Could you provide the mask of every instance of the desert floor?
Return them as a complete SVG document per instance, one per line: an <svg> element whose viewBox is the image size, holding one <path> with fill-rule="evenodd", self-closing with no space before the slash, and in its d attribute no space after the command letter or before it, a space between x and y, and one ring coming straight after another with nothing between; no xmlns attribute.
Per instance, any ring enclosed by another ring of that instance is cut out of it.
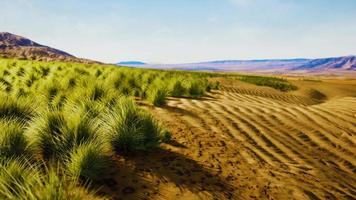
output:
<svg viewBox="0 0 356 200"><path fill-rule="evenodd" d="M105 190L118 197L114 199L313 199L356 199L356 80L346 79L324 79L320 82L295 79L290 81L299 87L298 91L285 93L270 88L257 86L228 79L220 79L222 86L220 90L213 91L201 99L170 98L167 105L161 108L155 108L142 104L146 108L150 110L172 133L174 139L168 144L163 144L161 149L151 152L116 158L118 168L106 182ZM123 162L128 167L121 168Z"/></svg>

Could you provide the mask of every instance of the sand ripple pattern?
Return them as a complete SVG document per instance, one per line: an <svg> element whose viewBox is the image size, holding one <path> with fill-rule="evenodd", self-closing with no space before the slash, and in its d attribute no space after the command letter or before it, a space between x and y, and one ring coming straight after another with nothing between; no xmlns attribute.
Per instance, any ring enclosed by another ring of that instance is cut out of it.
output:
<svg viewBox="0 0 356 200"><path fill-rule="evenodd" d="M177 117L193 129L198 134L207 135L212 133L225 140L237 152L241 160L240 164L235 167L236 171L230 173L236 180L241 181L235 173L241 173L241 177L256 176L256 178L250 181L250 187L243 187L239 193L241 198L248 198L307 199L356 199L356 97L344 97L328 101L324 103L302 96L270 91L263 89L242 88L229 86L223 86L220 91L215 91L208 97L200 100L188 99L172 99L167 106L188 112L196 115L183 114ZM200 145L201 156L209 152L213 153L213 149ZM224 157L222 152L219 161L222 166L230 159ZM251 175L242 171L242 165L249 166ZM266 183L270 184L266 190ZM221 176L225 176L222 171ZM240 186L236 186L238 191Z"/></svg>

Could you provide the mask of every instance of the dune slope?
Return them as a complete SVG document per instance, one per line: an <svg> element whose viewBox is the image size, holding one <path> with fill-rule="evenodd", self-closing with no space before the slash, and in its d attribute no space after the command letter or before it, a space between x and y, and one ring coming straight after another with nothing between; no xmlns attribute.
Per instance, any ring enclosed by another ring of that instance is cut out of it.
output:
<svg viewBox="0 0 356 200"><path fill-rule="evenodd" d="M294 81L301 89L293 93L283 93L269 88L259 87L236 81L223 81L221 90L212 92L206 97L198 100L185 98L171 98L167 106L160 108L148 108L172 131L173 141L169 144L164 145L160 153L149 153L118 159L118 163L123 162L128 163L132 167L119 172L115 180L125 184L110 189L117 195L126 199L283 199L356 199L356 135L356 92L355 81L341 81L313 83L298 81Z"/></svg>

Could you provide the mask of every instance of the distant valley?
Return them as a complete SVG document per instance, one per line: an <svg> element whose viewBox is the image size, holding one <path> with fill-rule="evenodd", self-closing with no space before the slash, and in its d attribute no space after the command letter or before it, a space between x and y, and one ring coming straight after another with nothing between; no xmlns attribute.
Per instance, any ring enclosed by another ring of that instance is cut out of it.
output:
<svg viewBox="0 0 356 200"><path fill-rule="evenodd" d="M323 73L341 72L348 73L346 72L356 71L356 56L346 56L344 57L323 58L317 59L273 59L251 60L228 60L205 62L192 63L178 64L140 64L138 65L133 62L129 63L122 62L118 65L125 65L135 67L162 69L192 70L215 71L222 71L231 72L235 71L252 72L271 72L275 73L298 72Z"/></svg>

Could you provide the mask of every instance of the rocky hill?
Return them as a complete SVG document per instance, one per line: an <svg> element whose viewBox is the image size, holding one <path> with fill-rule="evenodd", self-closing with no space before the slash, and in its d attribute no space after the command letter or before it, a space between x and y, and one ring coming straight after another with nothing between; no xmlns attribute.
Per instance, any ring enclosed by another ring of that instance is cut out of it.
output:
<svg viewBox="0 0 356 200"><path fill-rule="evenodd" d="M0 57L5 58L15 58L28 60L49 61L63 61L74 62L91 63L96 62L86 59L78 58L70 54L60 50L46 46L42 45L24 37L13 34L6 32L0 32Z"/></svg>

